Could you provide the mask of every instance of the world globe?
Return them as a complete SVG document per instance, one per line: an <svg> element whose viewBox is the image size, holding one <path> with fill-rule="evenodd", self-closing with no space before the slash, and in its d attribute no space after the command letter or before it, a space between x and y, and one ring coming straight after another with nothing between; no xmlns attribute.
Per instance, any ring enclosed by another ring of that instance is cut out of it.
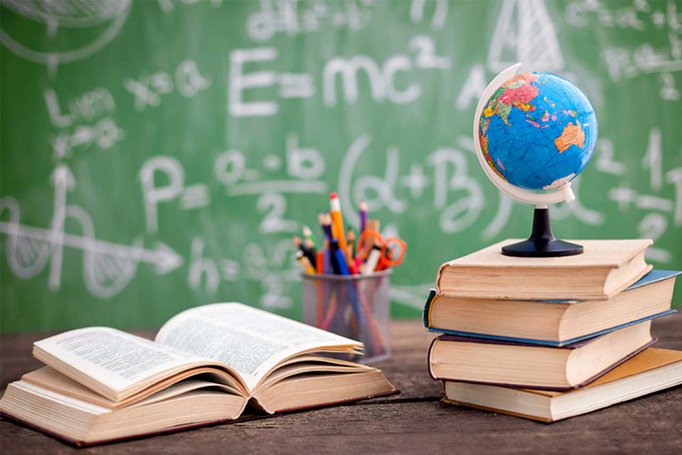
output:
<svg viewBox="0 0 682 455"><path fill-rule="evenodd" d="M590 160L597 141L597 120L591 104L582 92L570 82L554 74L539 72L516 73L523 64L517 63L504 70L494 78L482 93L474 115L473 128L474 145L477 157L485 174L498 189L515 200L534 205L532 229L529 239L501 246L502 255L521 257L556 257L578 255L584 252L584 246L556 238L551 227L549 208L551 204L575 201L575 195L571 188L572 182L583 170Z"/></svg>
<svg viewBox="0 0 682 455"><path fill-rule="evenodd" d="M534 72L518 74L508 79L499 86L485 103L478 121L478 137L483 155L488 165L500 178L517 187L527 190L550 190L564 186L580 174L591 158L597 139L597 121L593 108L584 94L575 86L564 78L550 73Z"/></svg>

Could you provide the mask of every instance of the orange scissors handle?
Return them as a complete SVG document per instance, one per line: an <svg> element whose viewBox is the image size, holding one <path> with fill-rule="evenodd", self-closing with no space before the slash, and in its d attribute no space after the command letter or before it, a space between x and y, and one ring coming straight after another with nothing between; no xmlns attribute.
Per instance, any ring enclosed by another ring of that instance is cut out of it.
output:
<svg viewBox="0 0 682 455"><path fill-rule="evenodd" d="M403 261L407 246L406 242L399 238L392 237L384 240L384 241L381 247L380 264L385 268L397 266ZM396 249L398 250L397 255L396 254Z"/></svg>

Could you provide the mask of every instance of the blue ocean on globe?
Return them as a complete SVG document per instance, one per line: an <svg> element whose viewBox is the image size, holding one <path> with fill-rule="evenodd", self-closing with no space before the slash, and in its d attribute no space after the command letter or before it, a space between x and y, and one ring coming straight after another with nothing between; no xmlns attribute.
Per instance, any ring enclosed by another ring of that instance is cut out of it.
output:
<svg viewBox="0 0 682 455"><path fill-rule="evenodd" d="M578 88L564 78L550 73L535 72L519 74L505 82L486 103L479 120L479 139L484 156L488 164L501 178L518 187L530 190L546 190L559 187L573 180L585 168L591 157L597 140L598 130L596 115L588 99Z"/></svg>

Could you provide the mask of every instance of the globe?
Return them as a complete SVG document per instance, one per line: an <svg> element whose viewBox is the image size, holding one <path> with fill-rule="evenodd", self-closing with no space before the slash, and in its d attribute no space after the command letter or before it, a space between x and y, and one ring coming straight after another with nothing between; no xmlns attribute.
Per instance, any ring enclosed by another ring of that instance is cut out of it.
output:
<svg viewBox="0 0 682 455"><path fill-rule="evenodd" d="M516 74L522 63L517 63L504 70L493 79L482 94L475 112L473 126L474 145L478 159L485 174L497 188L516 200L535 205L531 234L527 240L501 246L501 253L508 256L527 257L558 257L582 254L584 250L581 245L556 238L552 230L549 213L549 204L574 201L575 196L571 188L572 181L581 173L591 158L597 139L597 121L593 108L583 93L569 81L550 73L536 72Z"/></svg>
<svg viewBox="0 0 682 455"><path fill-rule="evenodd" d="M597 139L597 121L593 108L584 94L570 82L555 74L540 72L518 74L508 79L499 86L485 103L478 121L478 138L485 161L495 174L512 185L527 190L552 190L566 185L581 173L591 158Z"/></svg>

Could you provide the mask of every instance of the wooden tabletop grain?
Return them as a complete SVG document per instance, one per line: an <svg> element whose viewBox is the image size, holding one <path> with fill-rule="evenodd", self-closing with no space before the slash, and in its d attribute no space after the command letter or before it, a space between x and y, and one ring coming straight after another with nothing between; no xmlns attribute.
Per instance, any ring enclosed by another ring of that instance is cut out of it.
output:
<svg viewBox="0 0 682 455"><path fill-rule="evenodd" d="M417 320L392 322L393 356L378 365L401 391L399 395L347 405L232 424L214 426L196 430L85 449L75 449L45 435L4 419L0 419L0 453L58 453L79 451L83 453L232 453L236 454L311 453L351 453L358 455L369 453L490 453L494 452L573 453L642 453L653 454L682 453L682 386L589 414L548 425L513 417L447 405L440 402L442 390L440 384L429 377L426 368L426 351L432 337ZM41 365L31 357L31 343L52 333L28 333L0 336L0 376L2 388L25 373ZM653 333L660 339L657 346L682 350L682 314L676 314L653 322ZM152 331L137 331L142 335L151 336Z"/></svg>

